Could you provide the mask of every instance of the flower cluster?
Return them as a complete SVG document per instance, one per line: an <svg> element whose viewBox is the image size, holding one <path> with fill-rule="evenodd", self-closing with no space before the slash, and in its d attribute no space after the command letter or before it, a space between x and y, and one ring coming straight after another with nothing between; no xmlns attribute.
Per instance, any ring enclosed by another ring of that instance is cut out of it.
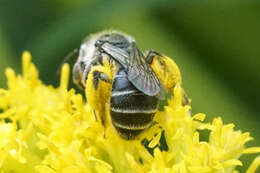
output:
<svg viewBox="0 0 260 173"><path fill-rule="evenodd" d="M76 93L74 89L68 90L69 74L69 68L68 64L63 65L60 81L60 86L56 88L44 85L38 78L38 72L31 60L30 53L24 52L22 60L22 75L16 75L12 69L8 68L6 74L8 81L8 89L0 89L0 172L31 173L31 172L48 173L62 172L67 173L87 173L91 172L106 173L112 172L163 173L235 173L236 166L243 166L239 158L243 154L255 153L260 152L260 147L245 148L245 143L251 140L250 134L234 130L234 124L223 124L222 118L215 118L212 123L204 123L205 114L199 113L191 116L189 105L182 106L182 89L179 85L174 88L174 97L169 100L163 111L158 111L154 119L157 123L143 133L135 140L125 140L120 137L111 124L107 129L104 137L104 130L102 124L96 121L90 105L84 101L82 95ZM257 157L248 169L246 173L255 173L260 163L260 157ZM209 133L208 140L201 142L199 130L207 129Z"/></svg>

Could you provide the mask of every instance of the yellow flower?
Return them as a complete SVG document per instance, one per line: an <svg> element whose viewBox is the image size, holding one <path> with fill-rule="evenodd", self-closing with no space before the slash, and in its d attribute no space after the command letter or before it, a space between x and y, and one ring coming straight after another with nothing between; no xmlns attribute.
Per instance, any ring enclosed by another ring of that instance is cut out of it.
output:
<svg viewBox="0 0 260 173"><path fill-rule="evenodd" d="M38 78L38 72L31 60L30 53L24 52L22 62L22 75L16 75L12 69L8 68L6 74L8 81L8 89L0 89L0 173L11 172L25 172L54 173L58 172L67 173L82 173L95 172L102 173L111 172L164 173L236 173L236 166L243 166L239 159L240 155L260 152L260 147L245 148L245 143L253 139L249 134L234 130L234 124L225 125L220 117L214 119L212 123L204 123L205 114L199 113L192 116L190 112L191 106L182 106L182 87L176 86L174 90L174 97L169 100L163 111L158 111L155 117L156 124L144 132L135 140L125 140L120 137L110 123L105 138L101 123L97 122L89 104L84 102L82 95L76 93L74 89L68 90L69 74L69 67L66 63L62 69L59 88L44 85ZM260 157L257 157L245 173L255 173L260 163ZM199 141L199 131L203 129L207 129L210 133L208 141Z"/></svg>

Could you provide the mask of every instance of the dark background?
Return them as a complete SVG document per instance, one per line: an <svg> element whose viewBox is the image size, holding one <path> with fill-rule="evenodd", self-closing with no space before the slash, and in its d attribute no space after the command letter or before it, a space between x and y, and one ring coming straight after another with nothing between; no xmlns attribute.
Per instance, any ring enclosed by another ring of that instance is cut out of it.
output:
<svg viewBox="0 0 260 173"><path fill-rule="evenodd" d="M183 85L187 93L192 99L193 113L203 112L207 114L207 122L218 116L223 117L225 123L235 122L236 128L244 131L250 131L255 140L248 145L260 145L259 103L260 93L260 46L260 1L227 0L174 0L170 1L164 0L123 1L115 0L73 0L0 0L0 87L6 87L4 73L5 67L10 66L20 72L20 58L23 51L28 50L33 54L33 60L39 69L41 78L45 83L57 86L58 82L56 71L60 63L69 52L80 45L83 38L89 34L108 29L116 29L127 33L135 37L140 48L144 50L153 49L172 57L180 67L183 77ZM244 169L255 155L241 157L243 161L247 160Z"/></svg>

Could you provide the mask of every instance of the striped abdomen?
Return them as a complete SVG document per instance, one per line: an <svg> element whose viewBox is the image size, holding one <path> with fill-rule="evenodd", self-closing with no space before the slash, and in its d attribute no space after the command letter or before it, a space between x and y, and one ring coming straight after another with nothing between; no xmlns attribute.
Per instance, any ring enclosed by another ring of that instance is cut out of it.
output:
<svg viewBox="0 0 260 173"><path fill-rule="evenodd" d="M156 96L149 96L136 89L132 84L128 81L126 72L121 68L115 76L112 86L112 91L110 105L110 113L113 125L121 136L126 139L132 139L140 133L150 125L154 116L156 112L159 101Z"/></svg>

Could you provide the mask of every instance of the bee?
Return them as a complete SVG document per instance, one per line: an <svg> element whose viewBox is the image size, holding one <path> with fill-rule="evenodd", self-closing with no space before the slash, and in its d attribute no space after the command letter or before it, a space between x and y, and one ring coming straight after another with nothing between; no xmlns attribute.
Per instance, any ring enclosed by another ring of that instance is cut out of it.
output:
<svg viewBox="0 0 260 173"><path fill-rule="evenodd" d="M73 67L73 80L80 88L85 89L87 101L94 110L96 118L100 120L106 129L108 122L108 113L115 129L122 138L129 140L134 139L143 131L151 126L153 119L158 107L159 101L164 95L164 90L172 91L175 86L181 83L181 76L179 68L172 59L157 52L151 51L144 53L137 47L135 39L127 34L111 30L88 36L79 48L77 60Z"/></svg>

